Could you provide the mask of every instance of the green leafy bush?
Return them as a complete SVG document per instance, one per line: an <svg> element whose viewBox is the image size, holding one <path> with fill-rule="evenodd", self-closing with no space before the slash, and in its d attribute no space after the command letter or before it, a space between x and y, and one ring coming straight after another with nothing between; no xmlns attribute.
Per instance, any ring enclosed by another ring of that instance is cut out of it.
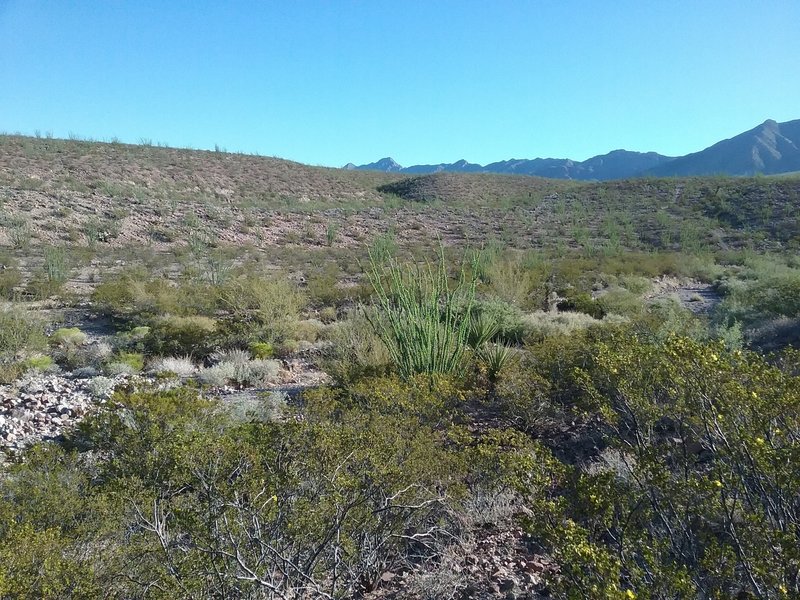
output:
<svg viewBox="0 0 800 600"><path fill-rule="evenodd" d="M7 362L13 359L22 353L39 350L45 347L46 341L44 334L44 323L40 318L21 308L13 307L0 310L0 360Z"/></svg>
<svg viewBox="0 0 800 600"><path fill-rule="evenodd" d="M673 336L662 343L643 343L631 338L597 346L594 365L586 373L586 393L594 397L607 424L607 437L620 454L616 464L583 474L567 497L573 521L552 531L557 555L562 556L566 588L595 597L610 597L624 586L644 595L710 597L733 594L769 597L792 596L798 594L798 549L795 525L800 517L794 497L799 484L795 448L800 435L800 379L770 366L754 353L729 352L719 343L707 344Z"/></svg>
<svg viewBox="0 0 800 600"><path fill-rule="evenodd" d="M111 362L126 365L134 372L139 372L143 370L144 366L144 355L140 353L128 352L119 352L112 357Z"/></svg>
<svg viewBox="0 0 800 600"><path fill-rule="evenodd" d="M203 316L165 316L152 321L148 332L143 341L146 353L165 356L176 355L186 355L201 358L208 356L215 349L217 337L217 322L213 319Z"/></svg>
<svg viewBox="0 0 800 600"><path fill-rule="evenodd" d="M6 299L13 299L17 289L22 282L22 275L18 268L14 266L5 266L0 272L0 297Z"/></svg>
<svg viewBox="0 0 800 600"><path fill-rule="evenodd" d="M75 348L86 343L88 337L79 328L75 327L69 328L58 328L50 337L50 345L57 346Z"/></svg>
<svg viewBox="0 0 800 600"><path fill-rule="evenodd" d="M275 354L275 350L272 344L268 342L251 342L249 345L249 349L254 358L261 359L266 359L273 358Z"/></svg>

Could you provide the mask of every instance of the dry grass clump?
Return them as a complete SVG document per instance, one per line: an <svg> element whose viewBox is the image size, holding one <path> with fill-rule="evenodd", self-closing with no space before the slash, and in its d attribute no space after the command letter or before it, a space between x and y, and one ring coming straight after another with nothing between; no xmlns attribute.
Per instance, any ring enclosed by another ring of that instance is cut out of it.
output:
<svg viewBox="0 0 800 600"><path fill-rule="evenodd" d="M156 374L171 373L183 379L193 376L197 371L197 367L189 356L181 357L161 357L153 359L150 363L148 370L151 374Z"/></svg>
<svg viewBox="0 0 800 600"><path fill-rule="evenodd" d="M553 312L538 311L524 315L523 320L527 335L535 339L541 339L547 337L568 335L576 331L586 329L593 326L600 325L603 321L581 312Z"/></svg>
<svg viewBox="0 0 800 600"><path fill-rule="evenodd" d="M249 352L239 349L233 349L215 353L210 357L214 364L199 371L196 377L200 383L214 387L220 387L229 383L233 383L240 386L262 386L274 382L280 370L280 363L276 360L252 358Z"/></svg>

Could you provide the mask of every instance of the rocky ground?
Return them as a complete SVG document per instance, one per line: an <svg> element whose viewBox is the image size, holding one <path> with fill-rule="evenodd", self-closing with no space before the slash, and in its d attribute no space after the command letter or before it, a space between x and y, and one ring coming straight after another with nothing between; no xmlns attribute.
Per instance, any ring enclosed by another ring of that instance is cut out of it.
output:
<svg viewBox="0 0 800 600"><path fill-rule="evenodd" d="M653 280L653 288L644 298L651 301L667 298L675 298L686 308L697 314L706 314L712 311L722 299L718 292L710 284L691 279L683 279L667 276L662 276Z"/></svg>
<svg viewBox="0 0 800 600"><path fill-rule="evenodd" d="M0 464L38 441L58 439L64 432L73 427L85 416L105 404L117 387L127 384L152 385L154 380L145 376L117 375L113 377L96 376L89 378L78 377L71 373L30 375L12 384L0 386ZM275 385L259 388L240 389L228 386L207 391L210 395L219 397L224 403L234 409L256 405L261 397L266 396L272 404L294 398L305 388L327 382L327 376L302 359L295 359L286 365Z"/></svg>
<svg viewBox="0 0 800 600"><path fill-rule="evenodd" d="M45 375L26 378L13 384L0 386L0 462L4 455L14 455L33 443L43 440L56 439L88 413L105 403L112 389L127 380L127 376L122 375L112 378L104 378L102 389L94 380L57 375Z"/></svg>

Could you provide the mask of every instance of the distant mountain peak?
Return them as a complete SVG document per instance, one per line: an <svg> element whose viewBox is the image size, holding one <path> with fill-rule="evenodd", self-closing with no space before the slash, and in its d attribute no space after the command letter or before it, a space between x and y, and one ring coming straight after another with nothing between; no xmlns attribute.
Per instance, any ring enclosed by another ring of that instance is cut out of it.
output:
<svg viewBox="0 0 800 600"><path fill-rule="evenodd" d="M666 176L719 174L744 175L780 173L800 170L800 120L779 123L772 119L766 119L763 123L748 131L698 152L675 158L652 152L638 152L619 149L581 161L564 158L511 159L492 163L484 166L461 159L456 162L403 167L389 157L364 165L356 166L350 163L344 168L413 174L427 174L443 172L477 172L526 175L563 179L596 180L621 179L647 175Z"/></svg>
<svg viewBox="0 0 800 600"><path fill-rule="evenodd" d="M717 174L722 173L732 175L751 176L758 173L766 175L800 170L800 120L779 123L771 118L754 128L730 138L716 143L703 150L681 157L666 165L659 165L648 173L654 175L681 176Z"/></svg>
<svg viewBox="0 0 800 600"><path fill-rule="evenodd" d="M401 171L403 167L390 157L385 157L375 162L361 166L356 168L363 169L374 170L388 172L397 172Z"/></svg>

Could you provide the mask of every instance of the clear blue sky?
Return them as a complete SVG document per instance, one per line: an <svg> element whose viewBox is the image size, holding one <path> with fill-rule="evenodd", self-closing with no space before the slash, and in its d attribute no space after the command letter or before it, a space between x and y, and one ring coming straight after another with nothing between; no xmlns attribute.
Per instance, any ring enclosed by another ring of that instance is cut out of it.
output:
<svg viewBox="0 0 800 600"><path fill-rule="evenodd" d="M369 162L390 154L401 164L451 162L461 158L483 163L509 158L566 157L580 160L618 148L676 155L698 150L773 118L781 122L800 118L800 0L645 0L323 1L290 0L257 2L0 0L0 130L7 132L69 134L131 142L146 138L175 145L257 152L327 166Z"/></svg>

